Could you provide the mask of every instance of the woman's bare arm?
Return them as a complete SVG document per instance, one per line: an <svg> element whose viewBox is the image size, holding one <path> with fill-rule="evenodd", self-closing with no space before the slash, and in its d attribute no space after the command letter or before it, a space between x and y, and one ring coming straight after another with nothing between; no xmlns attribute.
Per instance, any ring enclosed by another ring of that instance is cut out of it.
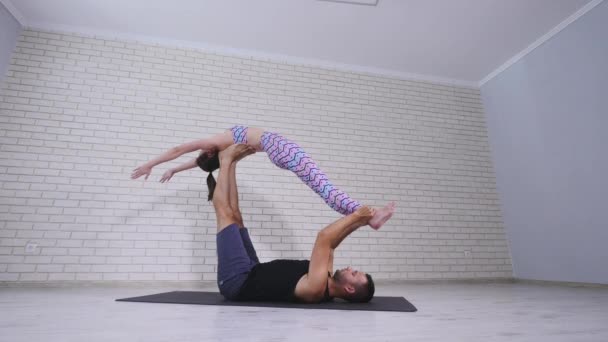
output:
<svg viewBox="0 0 608 342"><path fill-rule="evenodd" d="M157 165L177 158L184 154L198 150L202 150L207 151L217 149L218 145L211 139L200 139L171 148L156 158L151 160L134 170L131 176L132 180L146 174L146 180L150 174L153 167Z"/></svg>
<svg viewBox="0 0 608 342"><path fill-rule="evenodd" d="M183 164L175 168L167 170L163 175L160 180L161 184L162 183L169 181L174 174L179 172L193 168L197 166L196 159L197 158L195 158L190 161Z"/></svg>

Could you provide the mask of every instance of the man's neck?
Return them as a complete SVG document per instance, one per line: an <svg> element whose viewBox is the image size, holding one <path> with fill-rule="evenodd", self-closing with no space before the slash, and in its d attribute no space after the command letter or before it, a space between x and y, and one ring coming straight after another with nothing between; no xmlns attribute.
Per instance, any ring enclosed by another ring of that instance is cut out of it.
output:
<svg viewBox="0 0 608 342"><path fill-rule="evenodd" d="M340 288L334 280L333 277L329 277L328 282L329 296L332 297L340 297L341 295L341 290Z"/></svg>

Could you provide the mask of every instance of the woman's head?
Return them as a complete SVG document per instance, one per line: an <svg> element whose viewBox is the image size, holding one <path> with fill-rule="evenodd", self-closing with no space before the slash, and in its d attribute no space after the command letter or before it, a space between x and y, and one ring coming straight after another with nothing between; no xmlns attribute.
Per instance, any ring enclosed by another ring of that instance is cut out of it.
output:
<svg viewBox="0 0 608 342"><path fill-rule="evenodd" d="M213 171L219 168L219 155L217 150L210 151L206 151L202 152L196 160L197 165L204 171L208 172L207 182L209 193L208 197L208 201L212 201L214 190L215 190L216 182L212 174Z"/></svg>

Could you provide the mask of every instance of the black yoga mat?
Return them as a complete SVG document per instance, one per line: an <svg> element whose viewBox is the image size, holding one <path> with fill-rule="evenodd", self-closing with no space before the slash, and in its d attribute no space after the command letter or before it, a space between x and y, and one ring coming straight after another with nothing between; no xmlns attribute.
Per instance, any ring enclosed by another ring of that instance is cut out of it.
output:
<svg viewBox="0 0 608 342"><path fill-rule="evenodd" d="M375 296L369 303L350 303L340 300L316 304L309 304L278 302L239 302L227 301L219 293L215 292L177 291L169 292L138 297L117 299L117 301L139 302L162 303L187 304L213 305L230 306L264 307L285 308L315 309L350 310L414 312L418 310L408 301L402 297L389 297Z"/></svg>

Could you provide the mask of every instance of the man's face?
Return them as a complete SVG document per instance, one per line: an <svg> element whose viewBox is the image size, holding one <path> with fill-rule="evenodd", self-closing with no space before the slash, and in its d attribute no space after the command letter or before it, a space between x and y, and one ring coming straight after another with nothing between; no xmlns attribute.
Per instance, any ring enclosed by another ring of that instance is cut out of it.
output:
<svg viewBox="0 0 608 342"><path fill-rule="evenodd" d="M348 266L347 268L336 270L333 277L335 281L341 284L348 284L352 285L365 284L367 280L366 273L355 270Z"/></svg>

